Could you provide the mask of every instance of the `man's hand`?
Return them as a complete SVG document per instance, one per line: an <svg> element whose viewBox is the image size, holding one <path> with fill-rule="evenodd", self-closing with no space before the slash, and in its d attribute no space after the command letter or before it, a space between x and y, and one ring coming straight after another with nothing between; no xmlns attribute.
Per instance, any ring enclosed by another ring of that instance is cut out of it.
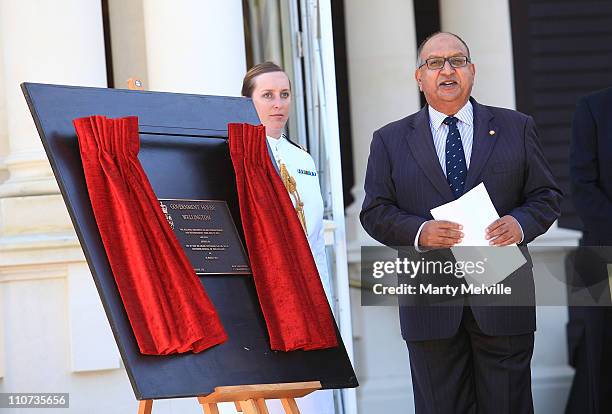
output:
<svg viewBox="0 0 612 414"><path fill-rule="evenodd" d="M419 236L418 246L432 248L449 248L462 241L463 234L461 231L463 227L459 224L448 221L430 220L425 223Z"/></svg>
<svg viewBox="0 0 612 414"><path fill-rule="evenodd" d="M485 235L485 239L490 240L489 244L493 246L507 246L516 243L520 243L522 240L522 233L521 228L517 220L512 215L507 215L496 220L486 228Z"/></svg>

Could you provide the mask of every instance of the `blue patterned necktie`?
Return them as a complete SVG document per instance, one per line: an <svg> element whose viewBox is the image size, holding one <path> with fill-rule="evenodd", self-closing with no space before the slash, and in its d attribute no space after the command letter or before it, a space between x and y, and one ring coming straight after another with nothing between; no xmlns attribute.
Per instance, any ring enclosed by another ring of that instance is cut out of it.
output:
<svg viewBox="0 0 612 414"><path fill-rule="evenodd" d="M443 121L448 127L448 132L446 140L446 174L449 185L456 199L460 197L463 193L467 172L467 167L466 160L459 131L457 124L458 119L455 117L448 117Z"/></svg>

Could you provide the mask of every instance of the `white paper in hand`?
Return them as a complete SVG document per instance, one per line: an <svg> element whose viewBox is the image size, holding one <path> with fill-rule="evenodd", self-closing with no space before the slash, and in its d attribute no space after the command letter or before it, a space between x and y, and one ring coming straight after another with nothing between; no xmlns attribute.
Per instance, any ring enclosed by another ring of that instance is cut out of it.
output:
<svg viewBox="0 0 612 414"><path fill-rule="evenodd" d="M499 218L498 214L483 183L481 183L469 191L456 200L432 209L431 213L435 220L445 220L454 222L463 225L463 230L464 236L463 241L456 246L489 246L489 241L485 239L485 228L494 221Z"/></svg>
<svg viewBox="0 0 612 414"><path fill-rule="evenodd" d="M451 249L457 261L472 262L484 261L486 271L482 274L466 274L466 281L473 284L489 286L501 281L515 271L527 261L516 245L504 247L493 247L489 245L489 241L485 237L486 228L499 217L484 184L481 183L456 200L432 209L431 213L435 220L444 220L462 224L464 236L463 241Z"/></svg>

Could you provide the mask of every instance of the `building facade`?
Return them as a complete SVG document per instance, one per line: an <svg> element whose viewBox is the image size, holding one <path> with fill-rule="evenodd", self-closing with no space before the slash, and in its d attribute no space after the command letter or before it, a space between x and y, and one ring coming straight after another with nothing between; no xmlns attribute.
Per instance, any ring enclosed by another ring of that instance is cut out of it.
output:
<svg viewBox="0 0 612 414"><path fill-rule="evenodd" d="M137 406L92 279L19 85L24 82L124 88L128 78L141 78L147 90L238 96L242 78L249 65L271 59L285 67L293 82L295 98L290 133L308 147L320 169L328 220L329 257L334 257L335 310L361 385L356 391L343 393L344 413L403 413L413 405L407 350L401 338L397 308L360 306L360 247L376 243L365 234L357 217L363 200L363 185L372 131L416 111L423 104L413 78L418 40L435 29L457 33L469 44L477 72L473 95L480 103L536 112L536 123L546 123L548 110L539 106L543 95L532 93L539 86L524 82L560 74L542 74L539 65L563 69L563 61L545 54L553 48L555 34L567 45L576 36L570 25L546 26L547 19L598 18L593 35L612 36L600 20L611 18L610 1L591 2L583 8L568 0L552 18L546 12L546 1L468 0L0 0L0 392L70 392L72 412L107 413L136 411ZM539 307L533 367L533 390L537 413L562 412L574 372L566 363L565 326L568 311L563 305ZM539 246L536 261L552 271L564 274L564 257L581 233L555 226L533 244ZM169 400L156 402L154 413L201 412L195 400ZM574 101L566 97L549 134L567 135ZM588 57L589 51L610 64L610 49L595 49L587 43L573 44L577 55ZM595 75L595 81L572 89L573 96L611 84L612 79ZM563 140L545 145L546 155L563 152ZM537 46L552 42L550 48L538 53ZM555 160L562 175L563 159Z"/></svg>

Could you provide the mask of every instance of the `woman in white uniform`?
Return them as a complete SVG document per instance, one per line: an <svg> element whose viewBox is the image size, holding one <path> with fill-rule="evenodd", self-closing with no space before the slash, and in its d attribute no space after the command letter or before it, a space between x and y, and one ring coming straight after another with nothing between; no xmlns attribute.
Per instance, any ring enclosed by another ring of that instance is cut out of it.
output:
<svg viewBox="0 0 612 414"><path fill-rule="evenodd" d="M270 61L252 67L244 77L242 89L242 96L251 97L261 122L265 126L268 145L272 161L284 182L293 178L296 190L289 193L299 218L305 230L310 247L329 302L331 297L330 281L325 250L323 215L324 210L318 174L312 156L298 145L287 139L284 132L290 110L291 98L291 87L288 77L280 67Z"/></svg>
<svg viewBox="0 0 612 414"><path fill-rule="evenodd" d="M288 191L302 225L305 230L310 247L329 302L331 303L331 287L325 250L323 215L324 209L318 175L312 156L298 145L288 140L284 133L290 109L291 99L291 87L288 75L278 66L270 61L252 67L243 78L242 95L252 99L261 123L265 126L270 156ZM298 404L304 414L331 414L335 412L332 390L316 392L299 400ZM270 413L285 413L277 400L270 404Z"/></svg>

